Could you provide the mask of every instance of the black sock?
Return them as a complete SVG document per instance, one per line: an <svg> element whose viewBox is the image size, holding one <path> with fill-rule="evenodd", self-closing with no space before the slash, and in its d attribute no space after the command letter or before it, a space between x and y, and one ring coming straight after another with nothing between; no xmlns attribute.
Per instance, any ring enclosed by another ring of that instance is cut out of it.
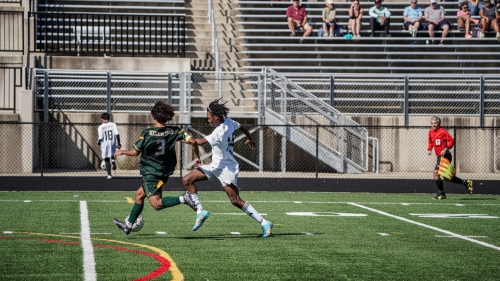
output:
<svg viewBox="0 0 500 281"><path fill-rule="evenodd" d="M439 194L444 194L444 192L443 181L440 179L435 181L438 189L439 190Z"/></svg>
<svg viewBox="0 0 500 281"><path fill-rule="evenodd" d="M105 164L106 170L108 175L111 175L111 167L110 158L105 158Z"/></svg>
<svg viewBox="0 0 500 281"><path fill-rule="evenodd" d="M465 181L461 179L458 177L453 177L452 181L451 182L458 184L460 184L465 185Z"/></svg>

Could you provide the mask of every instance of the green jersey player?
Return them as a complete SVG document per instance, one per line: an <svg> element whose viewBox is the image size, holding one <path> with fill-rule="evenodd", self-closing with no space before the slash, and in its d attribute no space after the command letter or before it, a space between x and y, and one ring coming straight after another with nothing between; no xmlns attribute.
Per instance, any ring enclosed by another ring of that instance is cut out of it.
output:
<svg viewBox="0 0 500 281"><path fill-rule="evenodd" d="M195 167L201 163L199 156L199 150L195 139L178 127L172 126L166 126L166 122L172 120L174 115L173 108L161 101L157 101L151 111L154 123L154 127L145 129L142 133L140 138L134 145L134 149L128 150L119 150L115 152L115 157L122 155L133 156L141 155L140 162L140 170L143 180L143 185L136 191L135 202L127 221L123 222L114 219L114 223L120 230L126 234L131 232L133 224L141 213L144 205L144 199L147 197L151 205L157 211L183 203L188 205L195 210L195 206L190 200L187 193L177 197L162 197L162 189L169 177L174 171L177 163L175 146L178 141L186 143L191 145L195 155Z"/></svg>

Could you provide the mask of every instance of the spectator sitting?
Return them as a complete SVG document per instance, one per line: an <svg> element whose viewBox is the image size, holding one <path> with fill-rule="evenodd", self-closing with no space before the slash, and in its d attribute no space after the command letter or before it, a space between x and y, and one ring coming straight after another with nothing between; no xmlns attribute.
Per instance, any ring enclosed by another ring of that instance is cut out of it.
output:
<svg viewBox="0 0 500 281"><path fill-rule="evenodd" d="M364 9L360 7L360 5L358 0L354 0L349 9L349 14L348 29L353 33L353 37L360 37L360 31L362 28L361 20L363 15Z"/></svg>
<svg viewBox="0 0 500 281"><path fill-rule="evenodd" d="M299 0L292 0L293 4L287 8L286 16L288 23L289 28L291 32L290 36L296 36L296 31L305 31L302 38L298 41L303 44L303 39L311 34L313 27L307 23L307 15L305 7L300 5Z"/></svg>
<svg viewBox="0 0 500 281"><path fill-rule="evenodd" d="M495 5L494 7L491 3L490 0L485 0L484 3L484 7L480 9L479 14L481 18L481 33L480 38L484 38L484 32L488 29L493 29L496 33L496 37L499 41L500 39L500 35L498 22L499 16L498 10Z"/></svg>
<svg viewBox="0 0 500 281"><path fill-rule="evenodd" d="M385 36L390 37L389 31L390 25L390 18L391 14L388 10L388 9L381 5L381 0L375 0L375 6L369 9L370 20L371 32L371 37L375 37L375 30L385 29Z"/></svg>
<svg viewBox="0 0 500 281"><path fill-rule="evenodd" d="M423 16L423 13L420 7L417 6L417 0L410 0L410 6L406 7L403 14L404 18L404 28L408 30L412 37L416 37L417 35L417 31L421 29L422 27L420 22Z"/></svg>
<svg viewBox="0 0 500 281"><path fill-rule="evenodd" d="M463 2L460 7L460 9L457 13L457 22L459 27L461 28L465 28L465 32L466 32L465 38L471 38L472 36L470 33L470 23L472 20L475 24L479 24L477 19L473 19L470 17L471 13L469 9L468 4L467 2Z"/></svg>
<svg viewBox="0 0 500 281"><path fill-rule="evenodd" d="M424 12L426 24L425 23L424 29L428 29L429 36L433 39L434 37L434 28L438 28L442 29L442 39L439 44L441 45L445 44L443 39L447 36L450 26L450 25L445 19L445 12L443 7L437 5L437 0L430 0L430 6L426 8ZM426 44L429 44L429 40L427 40ZM434 40L431 41L434 43Z"/></svg>
<svg viewBox="0 0 500 281"><path fill-rule="evenodd" d="M334 37L334 30L337 26L337 22L335 21L336 11L335 6L333 0L327 0L326 3L326 7L323 9L322 14L322 26L324 30L324 37Z"/></svg>
<svg viewBox="0 0 500 281"><path fill-rule="evenodd" d="M468 8L471 12L471 16L477 16L479 12L480 9L484 7L484 4L479 2L479 0L467 0L464 2L468 4ZM461 3L460 6L461 8Z"/></svg>

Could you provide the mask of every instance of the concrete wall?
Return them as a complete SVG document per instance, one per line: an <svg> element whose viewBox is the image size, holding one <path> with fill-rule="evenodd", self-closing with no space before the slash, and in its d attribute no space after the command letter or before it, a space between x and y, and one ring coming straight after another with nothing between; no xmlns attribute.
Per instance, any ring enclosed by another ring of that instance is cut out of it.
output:
<svg viewBox="0 0 500 281"><path fill-rule="evenodd" d="M382 172L389 172L391 165L394 172L418 172L427 171L435 164L436 158L433 150L432 156L427 156L427 140L430 127L430 116L412 116L409 121L410 126L425 126L420 129L403 129L399 128L369 129L369 136L379 139L379 158L382 163L380 167ZM447 130L451 135L455 136L456 144L454 149L457 155L456 164L457 172L467 173L494 172L499 169L498 150L495 146L494 129L480 129L480 118L462 117L441 117L443 128L454 126L477 127L477 130ZM351 116L354 120L364 126L404 126L404 116ZM489 127L500 124L500 117L486 117L484 126ZM495 141L499 142L498 132ZM493 162L496 156L496 163Z"/></svg>

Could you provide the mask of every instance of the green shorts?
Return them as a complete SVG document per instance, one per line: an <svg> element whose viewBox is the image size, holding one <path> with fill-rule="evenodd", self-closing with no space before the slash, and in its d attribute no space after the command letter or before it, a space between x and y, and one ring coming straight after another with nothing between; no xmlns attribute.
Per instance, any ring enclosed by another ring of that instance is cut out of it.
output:
<svg viewBox="0 0 500 281"><path fill-rule="evenodd" d="M160 177L152 175L144 175L143 178L143 187L148 199L149 198L158 192L161 192L162 188L166 183L167 182L169 177Z"/></svg>

